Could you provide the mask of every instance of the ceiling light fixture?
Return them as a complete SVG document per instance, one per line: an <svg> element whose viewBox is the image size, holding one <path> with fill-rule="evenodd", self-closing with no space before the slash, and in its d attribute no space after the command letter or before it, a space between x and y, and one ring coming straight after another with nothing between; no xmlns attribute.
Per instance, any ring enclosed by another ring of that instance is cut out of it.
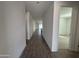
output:
<svg viewBox="0 0 79 59"><path fill-rule="evenodd" d="M36 3L39 4L41 2L37 1Z"/></svg>

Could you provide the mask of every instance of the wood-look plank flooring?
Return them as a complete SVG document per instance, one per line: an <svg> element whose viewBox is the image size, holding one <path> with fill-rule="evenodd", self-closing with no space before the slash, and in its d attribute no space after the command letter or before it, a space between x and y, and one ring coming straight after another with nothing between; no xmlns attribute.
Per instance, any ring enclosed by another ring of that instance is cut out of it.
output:
<svg viewBox="0 0 79 59"><path fill-rule="evenodd" d="M47 45L46 44L43 40L41 36L41 35L38 34L38 31L36 31L31 38L28 43L26 47L25 48L25 49L22 54L21 57L22 58L78 58L79 57L79 53L77 52L72 52L68 50L59 50L59 52L51 52Z"/></svg>

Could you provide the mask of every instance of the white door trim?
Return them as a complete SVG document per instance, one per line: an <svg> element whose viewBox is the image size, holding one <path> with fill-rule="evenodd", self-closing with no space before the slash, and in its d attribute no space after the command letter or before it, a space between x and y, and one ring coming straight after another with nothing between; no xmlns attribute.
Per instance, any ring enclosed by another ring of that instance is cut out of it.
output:
<svg viewBox="0 0 79 59"><path fill-rule="evenodd" d="M76 40L75 41L76 38L76 32L77 22L78 18L77 17L78 13L77 15L78 11L78 8L76 7L79 7L73 4L71 4L67 2L66 3L64 2L65 3L61 2L55 2L54 6L57 5L55 6L61 7L62 6L69 7L73 8L72 13L72 18L71 31L71 37L70 41L71 39L70 46L70 50L74 50L75 52L76 48L75 46ZM58 26L59 22L58 23L59 18L58 20L59 14L56 15L57 18L52 20L54 20L53 24L54 22L53 27L53 29L58 29L54 31L53 32L53 38L52 42L55 41L56 44L54 46L54 43L52 43L52 49L53 51L53 47L57 46L56 47L56 52L58 49L58 45L57 47L58 42L58 38L56 37L58 37L58 33L57 33L59 30L58 31L59 25ZM59 13L59 12L58 11L58 13ZM74 21L73 22L73 20L74 20ZM72 29L73 29L73 30L72 31Z"/></svg>

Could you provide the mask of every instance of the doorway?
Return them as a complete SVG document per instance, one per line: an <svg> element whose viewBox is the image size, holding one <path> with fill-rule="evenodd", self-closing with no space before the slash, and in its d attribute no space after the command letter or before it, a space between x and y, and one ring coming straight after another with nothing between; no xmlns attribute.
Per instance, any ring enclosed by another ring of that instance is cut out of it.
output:
<svg viewBox="0 0 79 59"><path fill-rule="evenodd" d="M41 19L39 22L39 27L38 25L39 29L39 34L41 34L43 28L42 21Z"/></svg>
<svg viewBox="0 0 79 59"><path fill-rule="evenodd" d="M72 18L71 20L72 16L72 7L62 7L60 8L59 21L59 34L58 32L59 36L58 34L59 41L58 39L59 43L58 46L59 44L59 49L69 49L70 44L69 46L70 42L70 34L71 30L70 32L71 28L71 24Z"/></svg>

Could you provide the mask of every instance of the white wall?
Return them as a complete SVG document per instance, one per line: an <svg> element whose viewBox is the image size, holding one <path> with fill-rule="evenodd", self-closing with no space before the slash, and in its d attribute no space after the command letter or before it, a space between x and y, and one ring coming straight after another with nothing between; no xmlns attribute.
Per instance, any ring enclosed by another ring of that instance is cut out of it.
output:
<svg viewBox="0 0 79 59"><path fill-rule="evenodd" d="M43 22L43 36L45 39L48 45L52 52L52 37L53 25L53 3L47 10L45 14L44 13Z"/></svg>
<svg viewBox="0 0 79 59"><path fill-rule="evenodd" d="M75 37L76 35L75 43L75 47L74 47L76 51L79 51L79 9L76 10L78 10L77 14L78 14L77 18L78 16L77 20L78 19L76 23L77 23L76 26L77 24L76 31ZM72 46L72 48L73 48L73 47Z"/></svg>
<svg viewBox="0 0 79 59"><path fill-rule="evenodd" d="M4 5L3 7L3 2L0 2L0 58L3 57L8 57L8 51L7 53L8 49L7 45L8 46L7 44L7 40L5 36L5 30L6 30L5 26L4 13L3 15L4 11L4 7L3 9Z"/></svg>
<svg viewBox="0 0 79 59"><path fill-rule="evenodd" d="M32 37L32 35L34 32L33 28L35 27L33 27L34 23L33 25L34 20L31 14L30 15L30 37Z"/></svg>
<svg viewBox="0 0 79 59"><path fill-rule="evenodd" d="M48 8L47 12L46 12L44 17L43 18L43 36L45 39L48 45L52 52L57 52L58 50L58 35L59 31L58 33L59 29L59 18L60 6L57 2L53 2L55 3L51 6L49 7L51 8ZM60 4L61 4L61 3L60 2Z"/></svg>
<svg viewBox="0 0 79 59"><path fill-rule="evenodd" d="M26 32L27 36L28 41L32 36L32 35L35 30L35 22L32 16L28 10L25 15L26 21L26 26L27 24L26 29L27 34Z"/></svg>
<svg viewBox="0 0 79 59"><path fill-rule="evenodd" d="M33 32L35 32L36 28L36 24L34 19L33 21Z"/></svg>
<svg viewBox="0 0 79 59"><path fill-rule="evenodd" d="M30 39L30 21L29 20L30 16L30 12L26 12L25 14L26 24L26 39Z"/></svg>
<svg viewBox="0 0 79 59"><path fill-rule="evenodd" d="M7 41L8 45L7 48L8 46L8 51L7 51L9 55L9 57L19 57L23 51L25 47L26 43L25 38L26 40L26 36L25 25L25 9L24 2L4 2L4 15L5 19L6 31L6 39L8 42Z"/></svg>
<svg viewBox="0 0 79 59"><path fill-rule="evenodd" d="M55 1L50 7L50 9L49 7L44 17L43 18L43 36L45 39L48 45L52 52L57 52L58 50L58 29L60 28L56 27L60 24L58 24L59 20L59 16L57 15L59 15L59 11L60 7L56 5Z"/></svg>
<svg viewBox="0 0 79 59"><path fill-rule="evenodd" d="M53 26L52 37L53 37L52 42L52 50L53 52L57 52L58 50L58 35L59 31L58 33L59 27L59 14L60 8L56 3L55 1L54 4L54 9L53 13L54 11L53 16Z"/></svg>

